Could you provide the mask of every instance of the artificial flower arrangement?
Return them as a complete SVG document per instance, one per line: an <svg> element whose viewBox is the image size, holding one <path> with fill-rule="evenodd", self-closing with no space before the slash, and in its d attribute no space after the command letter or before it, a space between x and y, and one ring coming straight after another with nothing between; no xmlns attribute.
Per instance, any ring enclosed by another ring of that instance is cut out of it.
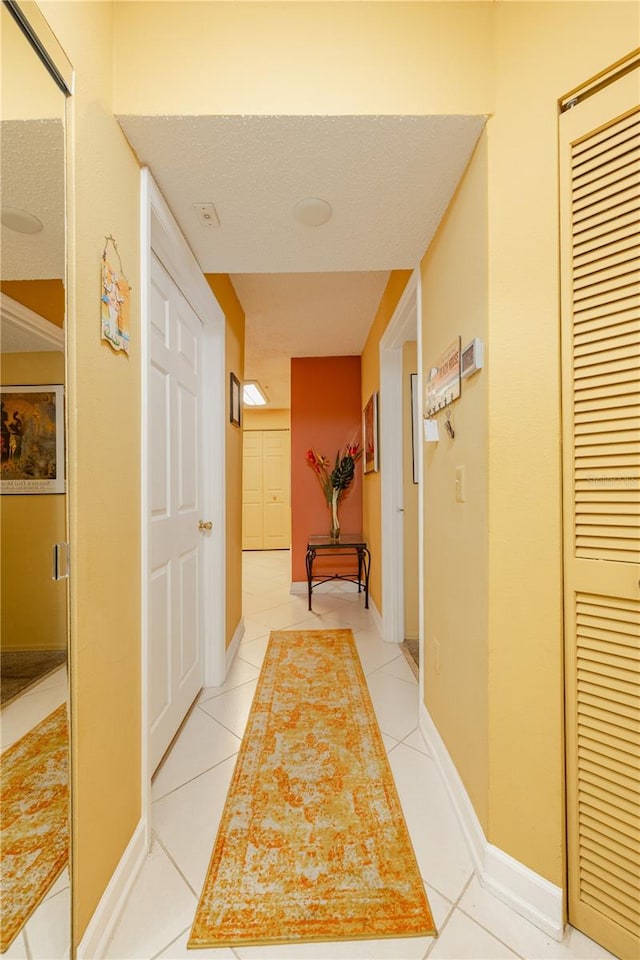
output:
<svg viewBox="0 0 640 960"><path fill-rule="evenodd" d="M334 467L330 470L330 462L324 455L320 456L312 449L307 450L306 459L314 470L317 476L327 503L331 511L331 538L335 540L339 539L339 527L338 506L343 493L348 489L355 475L355 465L362 455L362 451L357 443L348 443L342 452L337 450Z"/></svg>

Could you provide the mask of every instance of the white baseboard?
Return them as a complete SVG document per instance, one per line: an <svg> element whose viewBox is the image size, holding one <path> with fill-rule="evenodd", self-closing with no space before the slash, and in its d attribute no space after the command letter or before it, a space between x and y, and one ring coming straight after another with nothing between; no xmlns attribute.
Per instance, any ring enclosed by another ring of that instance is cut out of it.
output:
<svg viewBox="0 0 640 960"><path fill-rule="evenodd" d="M225 679L228 674L237 654L240 645L245 632L244 618L242 616L235 630L231 642L225 652Z"/></svg>
<svg viewBox="0 0 640 960"><path fill-rule="evenodd" d="M76 960L99 960L106 955L106 950L136 878L147 856L146 831L145 820L141 818L118 864L83 935L76 952Z"/></svg>
<svg viewBox="0 0 640 960"><path fill-rule="evenodd" d="M463 783L440 735L425 705L421 702L419 721L420 729L431 751L460 823L478 879L485 888L515 911L557 941L561 941L564 935L563 890L545 879L512 857L488 842Z"/></svg>

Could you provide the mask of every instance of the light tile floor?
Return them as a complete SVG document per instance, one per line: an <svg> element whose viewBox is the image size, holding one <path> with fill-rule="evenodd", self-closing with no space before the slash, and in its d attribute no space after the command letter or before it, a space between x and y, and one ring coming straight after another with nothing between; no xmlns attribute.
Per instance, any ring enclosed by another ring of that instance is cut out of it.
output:
<svg viewBox="0 0 640 960"><path fill-rule="evenodd" d="M71 928L69 871L65 869L9 948L2 956L4 960L67 960L70 955L70 934ZM68 698L67 667L61 667L2 708L0 716L0 735L2 752L40 722Z"/></svg>
<svg viewBox="0 0 640 960"><path fill-rule="evenodd" d="M224 687L204 690L152 785L153 847L132 892L107 951L107 960L185 960L308 960L497 960L501 958L543 958L557 960L603 960L612 956L570 927L562 943L557 943L484 891L475 878L464 838L435 765L418 729L418 687L412 672L398 646L382 643L373 613L364 611L361 594L336 591L315 595L311 615L305 598L289 595L290 572L288 551L244 553L245 636ZM186 944L271 627L302 629L352 627L414 847L439 932L438 937L187 951Z"/></svg>

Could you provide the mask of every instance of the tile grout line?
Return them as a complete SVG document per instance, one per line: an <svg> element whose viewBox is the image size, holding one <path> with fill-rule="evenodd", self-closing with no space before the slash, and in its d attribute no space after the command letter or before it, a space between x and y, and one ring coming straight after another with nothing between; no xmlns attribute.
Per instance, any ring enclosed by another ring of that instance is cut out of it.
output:
<svg viewBox="0 0 640 960"><path fill-rule="evenodd" d="M189 925L179 932L177 936L172 939L167 945L163 947L148 960L156 960L174 943L190 929Z"/></svg>
<svg viewBox="0 0 640 960"><path fill-rule="evenodd" d="M226 762L233 757L236 757L239 751L239 744L237 750L233 753L230 754L204 770L184 781L166 793L158 797L152 799L152 805L161 801L169 797L188 784L192 783L203 775L212 771L217 767Z"/></svg>
<svg viewBox="0 0 640 960"><path fill-rule="evenodd" d="M440 939L444 931L447 927L461 900L475 876L475 871L472 872L455 902L449 901L451 904L451 908L447 914L442 927L434 941L428 948L422 960L427 960L433 950ZM434 890L444 897L444 895L433 886ZM446 896L445 899L450 900Z"/></svg>
<svg viewBox="0 0 640 960"><path fill-rule="evenodd" d="M200 897L200 896L192 886L174 859L172 855L156 831L152 827L152 835L154 840L165 854L189 889L196 899L196 910ZM175 936L171 942L176 939Z"/></svg>

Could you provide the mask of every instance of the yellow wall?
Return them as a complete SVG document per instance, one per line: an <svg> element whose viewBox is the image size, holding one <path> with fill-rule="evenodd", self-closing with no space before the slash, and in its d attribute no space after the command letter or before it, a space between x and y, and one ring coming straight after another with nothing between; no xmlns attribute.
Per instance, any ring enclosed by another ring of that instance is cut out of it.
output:
<svg viewBox="0 0 640 960"><path fill-rule="evenodd" d="M391 272L366 341L362 355L361 368L362 406L363 411L371 395L380 389L380 358L379 347L380 339L388 325L411 274L410 269ZM371 472L362 476L363 486L363 534L368 542L371 553L370 586L371 596L379 611L382 611L381 526L381 493L379 472Z"/></svg>
<svg viewBox="0 0 640 960"><path fill-rule="evenodd" d="M42 495L5 495L0 498L2 588L0 634L2 650L39 649L65 649L67 644L66 617L66 591L64 582L52 580L52 545L66 540L66 496L62 494ZM1 359L2 385L64 384L64 353L52 352L3 354Z"/></svg>
<svg viewBox="0 0 640 960"><path fill-rule="evenodd" d="M140 434L139 209L139 167L113 115L111 99L114 44L120 40L114 33L113 4L104 2L70 4L44 1L39 5L76 70L76 88L69 103L68 186L70 200L68 302L69 501L72 578L70 582L72 802L73 940L78 942L141 816L140 751L141 736L140 485ZM105 236L115 236L124 269L132 284L131 355L116 354L100 338L99 271Z"/></svg>
<svg viewBox="0 0 640 960"><path fill-rule="evenodd" d="M487 409L490 371L486 369L463 382L461 398L454 403L451 414L455 435L452 441L444 430L444 413L438 416L440 440L424 444L424 558L425 702L464 783L485 832L488 828L488 727L487 574L488 565L487 486L488 480ZM487 168L488 164L487 135L483 134L462 182L421 265L423 326L423 370L430 369L458 334L464 345L475 336L487 341ZM466 481L465 503L455 502L455 468L464 465Z"/></svg>
<svg viewBox="0 0 640 960"><path fill-rule="evenodd" d="M228 647L242 616L242 463L243 457L242 430L230 423L229 416L230 395L227 390L225 418L226 492L226 615L225 642ZM245 316L230 279L227 274L205 274L206 278L225 315L225 381L228 385L231 371L242 382L244 375L244 354Z"/></svg>
<svg viewBox="0 0 640 960"><path fill-rule="evenodd" d="M407 341L403 347L403 375L402 382L403 404L403 511L404 558L404 639L418 640L419 636L419 540L418 536L419 518L419 486L413 482L413 466L414 458L412 430L411 374L417 374L417 341ZM418 453L417 449L415 455L417 461Z"/></svg>
<svg viewBox="0 0 640 960"><path fill-rule="evenodd" d="M279 409L255 408L245 407L243 411L243 429L248 430L273 430L290 429L291 421L291 414L289 409Z"/></svg>
<svg viewBox="0 0 640 960"><path fill-rule="evenodd" d="M559 307L557 147L557 98L640 45L640 6L636 3L496 3L495 57L496 61L495 116L490 122L488 200L489 222L489 511L490 533L488 582L489 600L489 840L556 884L564 884L562 597L560 478Z"/></svg>
<svg viewBox="0 0 640 960"><path fill-rule="evenodd" d="M118 60L115 76L115 100L117 111L127 114L191 114L216 115L275 114L344 114L486 113L492 94L491 52L494 3L488 2L342 2L338 3L234 2L119 2ZM176 62L176 51L188 51L175 71L162 69L162 65ZM212 53L211 38L215 38L215 57Z"/></svg>
<svg viewBox="0 0 640 960"><path fill-rule="evenodd" d="M11 298L57 326L63 327L65 312L65 294L63 281L59 279L44 280L0 281L0 291Z"/></svg>

